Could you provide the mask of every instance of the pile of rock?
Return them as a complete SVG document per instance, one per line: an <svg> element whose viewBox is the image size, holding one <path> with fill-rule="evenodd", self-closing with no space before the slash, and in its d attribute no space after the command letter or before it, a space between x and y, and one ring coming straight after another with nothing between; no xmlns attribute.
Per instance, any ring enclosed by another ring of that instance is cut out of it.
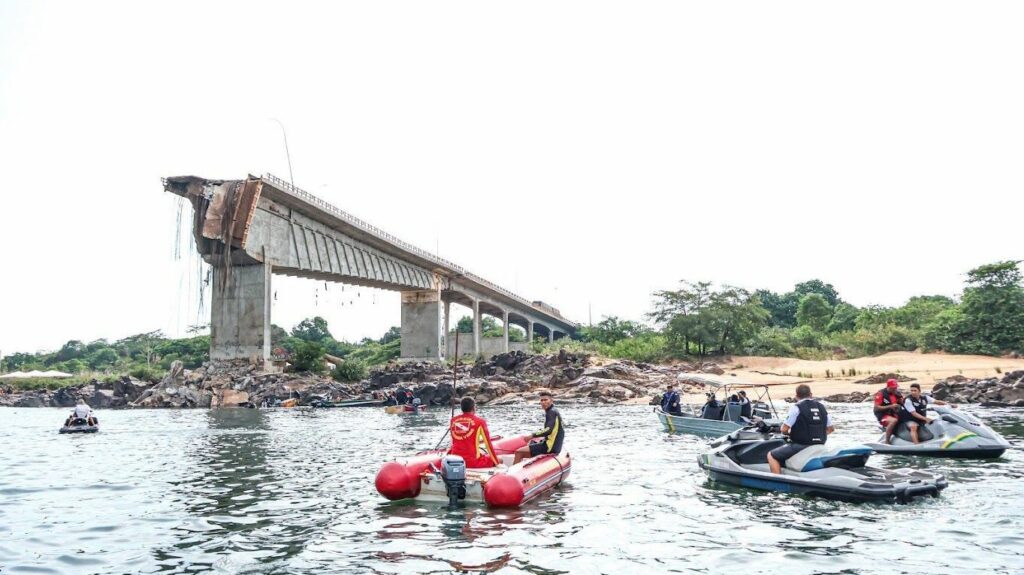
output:
<svg viewBox="0 0 1024 575"><path fill-rule="evenodd" d="M971 379L960 375L955 375L937 382L931 391L931 395L937 399L955 403L978 403L991 406L1007 406L1024 407L1024 369L1005 374L1002 378Z"/></svg>
<svg viewBox="0 0 1024 575"><path fill-rule="evenodd" d="M869 392L854 391L856 392L835 394L822 398L825 402L832 403L860 403L868 401L873 398L873 394ZM790 398L785 398L788 403L796 400Z"/></svg>
<svg viewBox="0 0 1024 575"><path fill-rule="evenodd" d="M908 377L901 374L891 373L879 373L860 380L855 381L855 384L871 385L884 384L890 379L894 379L901 383L915 381L915 378Z"/></svg>
<svg viewBox="0 0 1024 575"><path fill-rule="evenodd" d="M363 386L342 384L320 375L304 373L262 373L253 365L243 360L208 362L198 369L186 371L178 361L173 364L167 376L130 404L131 407L162 408L219 407L253 407L269 401L298 398L300 404L307 404L316 398L337 401L359 397Z"/></svg>
<svg viewBox="0 0 1024 575"><path fill-rule="evenodd" d="M152 384L125 375L119 380L104 382L95 379L88 383L60 388L52 391L44 389L16 392L8 386L0 394L0 406L19 407L73 407L80 400L85 400L87 404L95 408L113 408L124 407L139 397Z"/></svg>

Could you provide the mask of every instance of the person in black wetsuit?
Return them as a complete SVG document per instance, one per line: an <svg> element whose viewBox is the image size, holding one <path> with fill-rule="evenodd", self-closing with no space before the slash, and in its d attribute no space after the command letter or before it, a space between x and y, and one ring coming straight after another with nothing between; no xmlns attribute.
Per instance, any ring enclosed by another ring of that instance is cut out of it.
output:
<svg viewBox="0 0 1024 575"><path fill-rule="evenodd" d="M560 454L564 437L564 426L559 412L554 406L552 397L549 392L540 392L540 404L545 412L545 428L529 436L531 438L545 438L539 442L530 443L516 450L513 465L528 457L534 457L544 454Z"/></svg>

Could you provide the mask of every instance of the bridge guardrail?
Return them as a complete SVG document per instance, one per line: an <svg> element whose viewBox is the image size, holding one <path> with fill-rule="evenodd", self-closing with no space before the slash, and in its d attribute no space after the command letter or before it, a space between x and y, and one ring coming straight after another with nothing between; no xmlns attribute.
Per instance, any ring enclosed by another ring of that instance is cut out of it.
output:
<svg viewBox="0 0 1024 575"><path fill-rule="evenodd" d="M427 260L457 273L479 284L513 299L523 305L549 316L554 316L551 312L537 307L531 302L514 293L470 272L454 263L426 251L400 239L393 235L349 213L342 210L309 192L293 185L289 182L269 173L264 173L261 178L278 188L328 212L351 225ZM559 314L553 317L572 325L576 325Z"/></svg>

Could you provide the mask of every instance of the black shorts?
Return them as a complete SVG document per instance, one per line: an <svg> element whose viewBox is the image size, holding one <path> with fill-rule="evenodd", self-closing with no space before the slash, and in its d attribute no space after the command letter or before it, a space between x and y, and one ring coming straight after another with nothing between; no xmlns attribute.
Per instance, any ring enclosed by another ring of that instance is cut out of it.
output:
<svg viewBox="0 0 1024 575"><path fill-rule="evenodd" d="M772 450L769 454L780 464L810 446L806 445L793 443L789 443L785 445Z"/></svg>
<svg viewBox="0 0 1024 575"><path fill-rule="evenodd" d="M530 455L531 457L535 457L539 455L550 453L546 442L543 441L539 442L529 443Z"/></svg>

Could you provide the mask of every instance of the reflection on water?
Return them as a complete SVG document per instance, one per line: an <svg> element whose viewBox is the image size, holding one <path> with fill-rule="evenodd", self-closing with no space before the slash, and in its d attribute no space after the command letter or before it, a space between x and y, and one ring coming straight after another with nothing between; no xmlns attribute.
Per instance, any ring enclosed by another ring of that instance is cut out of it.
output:
<svg viewBox="0 0 1024 575"><path fill-rule="evenodd" d="M575 457L572 477L549 497L518 510L492 510L477 506L449 509L443 504L383 501L373 490L373 477L382 461L435 445L444 433L448 411L393 416L373 408L318 410L117 411L104 414L104 431L93 436L57 436L62 410L3 409L11 436L0 473L0 573L190 573L601 573L722 572L735 569L747 573L1010 572L1024 561L1024 545L1018 515L1024 501L1018 449L997 461L927 460L903 457L875 457L873 465L920 467L947 473L951 484L941 497L903 506L843 503L709 484L695 462L707 439L664 433L648 407L563 407L568 422L566 446ZM836 444L856 444L877 436L872 417L862 406L835 406ZM541 410L531 407L483 409L494 433L508 436L540 427ZM1024 421L1017 411L974 409L1014 443L1024 440ZM879 549L900 562L879 562Z"/></svg>

